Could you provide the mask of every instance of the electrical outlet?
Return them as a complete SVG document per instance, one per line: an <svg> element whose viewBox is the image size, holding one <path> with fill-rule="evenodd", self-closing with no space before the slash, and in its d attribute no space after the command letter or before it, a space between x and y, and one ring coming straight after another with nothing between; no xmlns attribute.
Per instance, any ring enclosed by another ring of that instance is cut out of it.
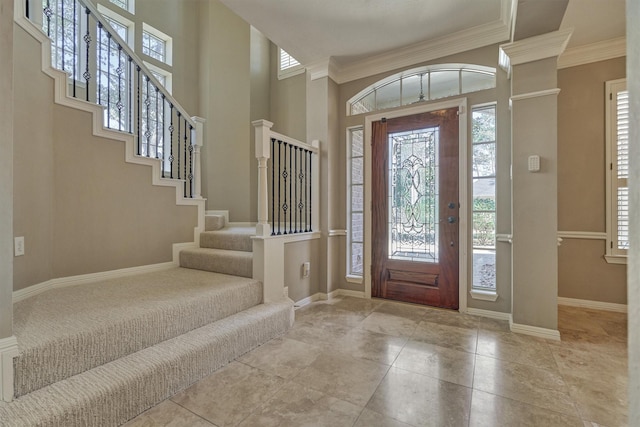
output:
<svg viewBox="0 0 640 427"><path fill-rule="evenodd" d="M310 271L310 263L309 261L302 263L302 277L309 277Z"/></svg>
<svg viewBox="0 0 640 427"><path fill-rule="evenodd" d="M22 256L25 254L24 237L25 236L21 236L19 237L15 237L14 240L14 256Z"/></svg>

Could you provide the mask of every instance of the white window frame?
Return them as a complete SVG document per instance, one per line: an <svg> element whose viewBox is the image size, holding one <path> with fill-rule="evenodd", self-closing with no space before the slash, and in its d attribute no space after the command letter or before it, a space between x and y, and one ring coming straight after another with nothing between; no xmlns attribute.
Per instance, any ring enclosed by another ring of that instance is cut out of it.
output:
<svg viewBox="0 0 640 427"><path fill-rule="evenodd" d="M470 182L469 186L470 226L470 266L469 271L471 276L470 281L471 287L470 294L473 299L495 302L498 299L497 288L497 204L497 200L498 196L496 187L496 204L494 213L496 222L494 232L494 238L496 242L494 245L494 249L496 260L496 287L493 289L482 287L474 287L473 278L474 269L473 256L474 247L473 244L473 215L474 211L473 198L474 197L473 190L473 148L474 144L472 132L470 132L469 136L471 148L470 153L471 161L469 164L469 176ZM495 157L496 167L494 178L497 186L497 150L498 148L497 103L495 102L472 105L470 109L471 113L469 118L471 122L471 126L473 126L473 111L480 110L489 107L494 107L496 116L495 139L494 139L496 158Z"/></svg>
<svg viewBox="0 0 640 427"><path fill-rule="evenodd" d="M347 222L348 226L346 240L347 245L346 252L346 281L350 283L363 284L364 280L364 214L364 156L364 130L363 126L348 127L346 136L347 140L347 192ZM352 189L353 185L352 180L352 138L351 136L354 131L361 131L363 140L363 153L361 157L363 160L363 181L361 185L363 190L362 192L363 200L362 216L363 220L362 229L362 236L363 253L362 258L363 270L361 274L354 274L351 270L351 260L352 252L351 250L353 241L352 236L353 230L351 226L352 222Z"/></svg>
<svg viewBox="0 0 640 427"><path fill-rule="evenodd" d="M128 12L132 14L135 14L135 0L121 0L125 3L126 7L122 7L116 0L109 0L111 4L115 5L115 6L127 11Z"/></svg>
<svg viewBox="0 0 640 427"><path fill-rule="evenodd" d="M103 15L115 21L123 26L127 28L127 37L125 41L130 48L134 49L135 31L135 26L134 22L111 10L105 7L98 3L98 11Z"/></svg>
<svg viewBox="0 0 640 427"><path fill-rule="evenodd" d="M304 66L299 63L296 65L290 66L283 69L282 59L282 55L285 54L290 58L298 62L296 59L287 52L281 48L278 48L278 53L277 57L278 61L278 79L281 80L287 78L292 77L296 75L301 74L306 70Z"/></svg>
<svg viewBox="0 0 640 427"><path fill-rule="evenodd" d="M164 88L172 95L172 73L169 71L159 67L144 60L143 63L149 70L153 72L162 75L165 80Z"/></svg>
<svg viewBox="0 0 640 427"><path fill-rule="evenodd" d="M154 57L144 54L144 44L141 49L141 53L152 60L161 62L166 64L170 66L172 65L172 38L166 34L146 23L143 23L143 34L146 33L161 40L165 42L165 57L164 62Z"/></svg>
<svg viewBox="0 0 640 427"><path fill-rule="evenodd" d="M627 90L626 83L626 79L619 79L605 82L606 89L605 94L606 115L605 119L606 137L606 153L605 157L606 179L606 233L607 237L605 258L608 263L619 264L627 264L627 249L618 249L618 209L617 196L619 187L623 187L627 179L618 179L617 150L618 133L617 124L617 94Z"/></svg>

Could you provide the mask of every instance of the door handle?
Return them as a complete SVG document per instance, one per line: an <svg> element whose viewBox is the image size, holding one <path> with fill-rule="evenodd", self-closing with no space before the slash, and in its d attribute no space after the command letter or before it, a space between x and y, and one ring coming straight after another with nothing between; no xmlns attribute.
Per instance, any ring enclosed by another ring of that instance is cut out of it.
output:
<svg viewBox="0 0 640 427"><path fill-rule="evenodd" d="M457 219L455 216L448 216L447 221L447 222L451 224L456 223Z"/></svg>

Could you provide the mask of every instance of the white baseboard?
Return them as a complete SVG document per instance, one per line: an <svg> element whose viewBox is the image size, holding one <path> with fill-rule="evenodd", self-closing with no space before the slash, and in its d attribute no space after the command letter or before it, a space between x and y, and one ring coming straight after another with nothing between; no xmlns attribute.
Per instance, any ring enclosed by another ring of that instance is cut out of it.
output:
<svg viewBox="0 0 640 427"><path fill-rule="evenodd" d="M560 333L558 330L554 330L550 329L527 325L517 324L512 322L514 321L510 317L510 330L515 333L523 334L551 340L560 341Z"/></svg>
<svg viewBox="0 0 640 427"><path fill-rule="evenodd" d="M295 307L299 308L317 301L330 300L339 297L346 296L360 298L365 298L364 292L360 291L356 291L343 289L338 289L333 291L328 294L324 293L317 293L308 297L295 302Z"/></svg>
<svg viewBox="0 0 640 427"><path fill-rule="evenodd" d="M34 296L51 289L59 288L76 285L91 283L96 281L112 279L138 274L166 270L177 266L172 262L166 262L157 264L127 268L103 272L94 273L54 279L13 292L13 303L24 300L29 297Z"/></svg>
<svg viewBox="0 0 640 427"><path fill-rule="evenodd" d="M567 306L587 308L591 309L609 311L623 313L627 313L627 304L621 304L604 302L589 300L576 299L563 297L558 297L557 299L558 305L563 305Z"/></svg>
<svg viewBox="0 0 640 427"><path fill-rule="evenodd" d="M17 339L14 335L6 338L0 339L0 400L7 402L11 402L14 397L14 366L13 359L18 356L19 352Z"/></svg>
<svg viewBox="0 0 640 427"><path fill-rule="evenodd" d="M466 314L495 319L500 320L504 320L509 321L511 317L511 313L506 313L487 310L474 308L467 308Z"/></svg>

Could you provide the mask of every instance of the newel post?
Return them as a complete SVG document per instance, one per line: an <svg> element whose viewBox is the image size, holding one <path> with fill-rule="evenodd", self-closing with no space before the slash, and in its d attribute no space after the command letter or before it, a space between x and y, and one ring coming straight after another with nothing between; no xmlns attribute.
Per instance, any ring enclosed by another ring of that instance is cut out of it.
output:
<svg viewBox="0 0 640 427"><path fill-rule="evenodd" d="M258 161L258 214L257 216L258 222L256 226L256 235L262 237L266 237L271 235L271 228L268 219L268 184L267 163L270 156L270 135L273 124L266 120L258 120L251 122L255 129L255 155Z"/></svg>
<svg viewBox="0 0 640 427"><path fill-rule="evenodd" d="M191 118L195 121L196 126L195 129L195 140L193 156L194 162L194 185L193 198L200 199L202 198L201 193L202 180L201 157L201 148L204 142L204 124L207 119L195 116Z"/></svg>

